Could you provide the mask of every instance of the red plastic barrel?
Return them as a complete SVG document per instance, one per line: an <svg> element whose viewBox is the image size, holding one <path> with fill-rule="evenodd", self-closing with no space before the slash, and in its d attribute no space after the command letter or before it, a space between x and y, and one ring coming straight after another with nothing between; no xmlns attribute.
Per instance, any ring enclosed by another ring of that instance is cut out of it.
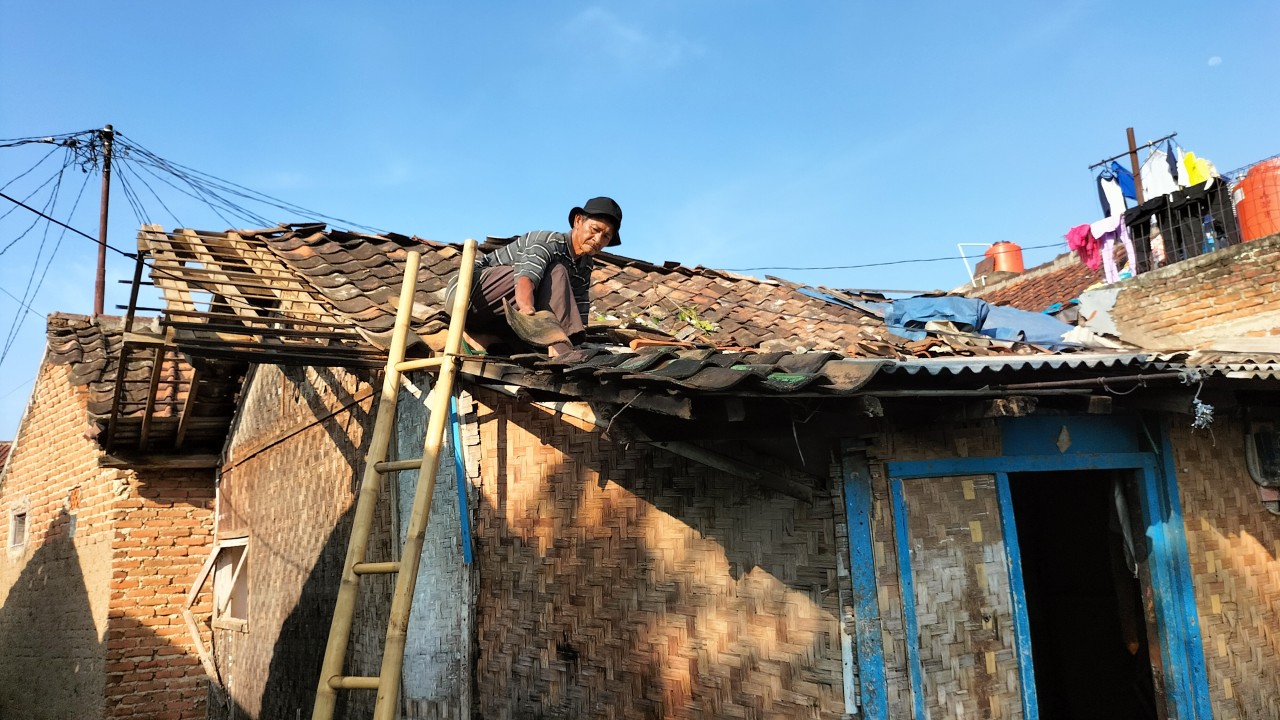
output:
<svg viewBox="0 0 1280 720"><path fill-rule="evenodd" d="M1246 241L1254 240L1280 233L1280 158L1266 161L1251 168L1235 189L1236 208L1242 239Z"/></svg>
<svg viewBox="0 0 1280 720"><path fill-rule="evenodd" d="M994 270L998 271L1018 273L1023 272L1024 268L1022 250L1020 246L1014 243L1006 241L1001 241L995 243L985 251L984 257L994 259Z"/></svg>

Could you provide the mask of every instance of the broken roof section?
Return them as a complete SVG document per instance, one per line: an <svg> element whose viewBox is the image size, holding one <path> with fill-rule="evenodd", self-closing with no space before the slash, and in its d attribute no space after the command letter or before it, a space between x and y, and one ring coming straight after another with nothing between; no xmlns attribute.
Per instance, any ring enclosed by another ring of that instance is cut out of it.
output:
<svg viewBox="0 0 1280 720"><path fill-rule="evenodd" d="M164 342L157 319L136 319L128 332L125 318L54 313L47 320L47 363L69 367L69 382L85 392L90 429L107 451L142 452L154 448L216 451L221 446L231 419L235 394L243 367L216 368L200 360L191 361L171 345Z"/></svg>
<svg viewBox="0 0 1280 720"><path fill-rule="evenodd" d="M262 230L211 232L144 227L138 243L154 264L151 277L165 295L166 308L157 308L177 347L198 356L232 358L254 362L380 367L388 343L406 255L411 248L422 252L412 327L425 343L438 351L448 319L443 310L444 287L460 261L460 247L399 235L374 235L328 230L321 225L294 225ZM710 269L673 264L657 265L604 252L597 257L589 332L606 344L685 343L687 348L795 352L827 351L846 357L895 358L956 354L1033 353L1045 350L1021 343L1000 343L965 332L938 331L914 342L896 335L879 315L847 299L775 279L758 279ZM480 250L488 250L508 240L491 239Z"/></svg>

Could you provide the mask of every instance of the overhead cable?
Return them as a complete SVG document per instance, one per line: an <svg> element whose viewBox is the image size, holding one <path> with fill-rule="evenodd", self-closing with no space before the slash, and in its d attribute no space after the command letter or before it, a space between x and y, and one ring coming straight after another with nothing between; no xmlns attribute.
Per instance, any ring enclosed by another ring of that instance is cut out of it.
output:
<svg viewBox="0 0 1280 720"><path fill-rule="evenodd" d="M962 255L929 258L908 259L849 265L823 266L779 266L736 268L720 268L730 272L772 271L778 270L791 271L814 270L833 270L856 269L906 264L944 261L965 259ZM1065 241L1040 245L1022 246L1023 250L1065 246Z"/></svg>

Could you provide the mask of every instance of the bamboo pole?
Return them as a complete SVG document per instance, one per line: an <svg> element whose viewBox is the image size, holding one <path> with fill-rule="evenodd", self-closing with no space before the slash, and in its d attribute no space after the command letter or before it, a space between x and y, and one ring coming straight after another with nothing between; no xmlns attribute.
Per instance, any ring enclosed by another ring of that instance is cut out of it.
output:
<svg viewBox="0 0 1280 720"><path fill-rule="evenodd" d="M445 425L449 415L449 403L458 366L464 322L470 299L476 244L473 239L467 239L464 245L454 305L444 350L444 360L433 393L428 424L414 498L400 561L401 565L392 601L380 674L381 680L374 710L374 720L396 720L408 625L420 558L433 497L439 456Z"/></svg>
<svg viewBox="0 0 1280 720"><path fill-rule="evenodd" d="M403 360L417 279L420 253L410 250L407 258L391 345L388 354L372 437L355 509L349 544L320 675L312 719L317 720L332 720L337 697L336 690L330 684L330 678L341 676L352 625L359 582L354 565L364 562L372 523L380 490L382 474L376 470L376 463L385 460L394 424L400 377L395 365Z"/></svg>

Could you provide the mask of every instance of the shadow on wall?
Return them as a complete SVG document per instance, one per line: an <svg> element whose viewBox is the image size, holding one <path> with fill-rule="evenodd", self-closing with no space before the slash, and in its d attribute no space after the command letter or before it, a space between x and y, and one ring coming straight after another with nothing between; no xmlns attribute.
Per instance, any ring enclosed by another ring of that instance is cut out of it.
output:
<svg viewBox="0 0 1280 720"><path fill-rule="evenodd" d="M205 709L200 703L190 708L189 681L164 676L171 672L185 675L186 668L172 669L170 661L154 658L186 653L131 617L110 617L106 639L98 635L77 550L69 533L70 517L64 509L55 520L49 534L31 556L0 609L0 716L5 720L61 720L65 718L144 717L178 706L189 710L181 718L204 717ZM144 700L130 707L106 707L105 694L109 674L118 686L150 686ZM153 659L137 659L110 665L106 663L107 642L117 647L138 647Z"/></svg>
<svg viewBox="0 0 1280 720"><path fill-rule="evenodd" d="M232 698L224 697L210 704L209 720L259 720L309 718L311 714L342 570L353 511L349 510L329 535L319 558L307 578L297 602L285 620L273 649L261 701L261 711L255 716ZM368 691L339 691L334 718L372 717L372 694Z"/></svg>
<svg viewBox="0 0 1280 720"><path fill-rule="evenodd" d="M220 707L211 706L210 720L291 719L310 717L341 578L354 512L354 503L337 517L303 582L296 603L287 612L271 652L257 716L232 699ZM372 426L372 409L366 411L344 387L332 370L313 367L317 379L310 381L305 370L286 368L284 376L296 389L296 397L305 401L314 418L329 418L320 423L333 446L348 459L346 489L356 493ZM335 718L371 717L375 695L370 691L339 691ZM293 593L293 587L272 586L270 561L256 561L251 567L251 583L261 577L263 586L274 587L277 592ZM325 529L294 525L272 527L270 531L277 539L293 533L319 533ZM315 386L329 388L338 403L349 407L331 417L333 407L316 393ZM289 478L275 478L271 481L305 482L316 470L299 466ZM370 606L364 586L357 604L356 628L360 626L362 610ZM263 547L268 528L258 525L253 535L257 547ZM349 674L376 674L376 668L357 668L348 663L344 670ZM273 525L294 523L294 518L287 515L270 518ZM356 448L354 430L365 429ZM273 483L272 488L285 493L285 487ZM379 552L371 542L371 555Z"/></svg>
<svg viewBox="0 0 1280 720"><path fill-rule="evenodd" d="M105 680L105 648L94 622L76 547L67 532L70 517L64 509L54 522L52 532L34 552L11 589L0 612L0 718L34 720L98 716L102 711Z"/></svg>
<svg viewBox="0 0 1280 720"><path fill-rule="evenodd" d="M480 647L473 673L477 717L535 718L722 716L737 713L775 717L823 717L842 710L840 663L830 502L818 501L812 507L755 488L658 451L629 451L529 408L501 402L481 418L487 485L473 514L479 580L476 637ZM284 622L270 661L259 719L306 717L310 713L351 523L349 509L331 530ZM369 717L374 693L366 691L340 691L338 717ZM325 423L336 446L350 443L341 423ZM233 704L221 719L251 718ZM381 646L381 636L360 641ZM364 674L349 663L347 673Z"/></svg>
<svg viewBox="0 0 1280 720"><path fill-rule="evenodd" d="M775 717L811 717L843 709L833 546L830 505L819 499L812 507L753 487L659 451L630 451L534 410L501 402L479 422L494 426L485 432L486 489L480 509L476 543L480 577L478 701L480 715L530 718L719 716L738 713Z"/></svg>
<svg viewBox="0 0 1280 720"><path fill-rule="evenodd" d="M284 622L274 649L262 698L261 719L280 718L295 718L299 710L304 718L311 714L345 559L354 508L342 514L341 519L330 533L316 562L305 582L297 603ZM335 718L372 717L372 691L339 691ZM349 666L345 671L354 674Z"/></svg>

